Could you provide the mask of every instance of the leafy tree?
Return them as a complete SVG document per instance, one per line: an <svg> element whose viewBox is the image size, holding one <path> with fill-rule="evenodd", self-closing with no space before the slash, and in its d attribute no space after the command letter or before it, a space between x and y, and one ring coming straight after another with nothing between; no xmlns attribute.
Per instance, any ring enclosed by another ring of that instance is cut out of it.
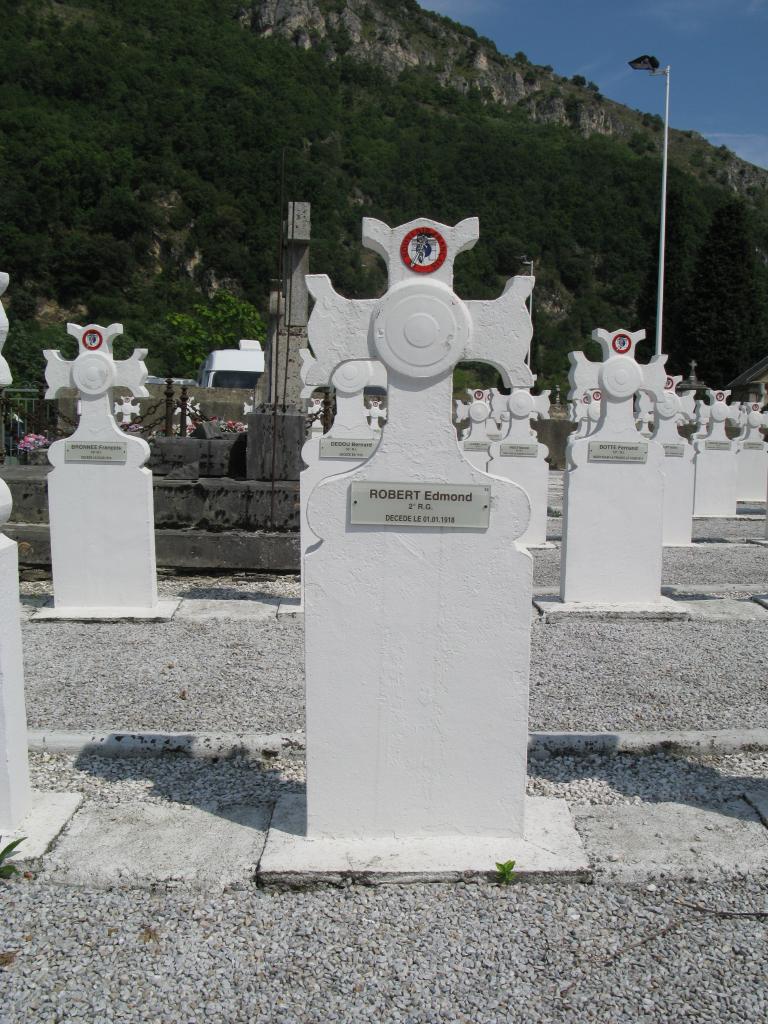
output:
<svg viewBox="0 0 768 1024"><path fill-rule="evenodd" d="M715 213L699 254L691 295L692 328L694 332L701 377L713 386L722 387L765 354L766 339L763 298L756 285L755 262L755 246L744 203L733 199L720 207Z"/></svg>
<svg viewBox="0 0 768 1024"><path fill-rule="evenodd" d="M197 303L190 313L172 313L167 315L166 322L175 334L175 352L178 363L177 376L196 376L199 367L209 353L215 349L236 348L240 338L257 338L264 341L266 328L263 320L256 307L228 292L219 289L207 304Z"/></svg>

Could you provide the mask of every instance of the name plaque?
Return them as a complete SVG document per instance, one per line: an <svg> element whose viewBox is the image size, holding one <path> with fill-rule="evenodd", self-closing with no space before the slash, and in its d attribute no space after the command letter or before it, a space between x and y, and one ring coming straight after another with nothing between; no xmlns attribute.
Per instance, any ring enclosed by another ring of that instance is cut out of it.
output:
<svg viewBox="0 0 768 1024"><path fill-rule="evenodd" d="M374 438L351 438L321 437L319 447L319 458L330 458L365 459L370 455L379 442Z"/></svg>
<svg viewBox="0 0 768 1024"><path fill-rule="evenodd" d="M590 441L588 447L588 462L597 462L646 463L648 454L648 442L610 442Z"/></svg>
<svg viewBox="0 0 768 1024"><path fill-rule="evenodd" d="M490 446L490 441L465 441L463 444L463 450L466 451L489 452Z"/></svg>
<svg viewBox="0 0 768 1024"><path fill-rule="evenodd" d="M501 443L499 450L500 457L529 457L536 458L538 455L538 443L532 443L528 444L522 443Z"/></svg>
<svg viewBox="0 0 768 1024"><path fill-rule="evenodd" d="M709 450L726 451L731 451L731 443L728 441L709 441L705 441L705 449Z"/></svg>
<svg viewBox="0 0 768 1024"><path fill-rule="evenodd" d="M371 525L485 529L489 527L491 488L485 485L459 485L419 482L402 483L357 481L350 484L351 524L356 525Z"/></svg>
<svg viewBox="0 0 768 1024"><path fill-rule="evenodd" d="M684 455L686 444L665 443L663 444L664 452L666 457L678 457L682 458Z"/></svg>
<svg viewBox="0 0 768 1024"><path fill-rule="evenodd" d="M65 444L65 463L106 463L125 464L127 460L127 442L77 442L67 440Z"/></svg>
<svg viewBox="0 0 768 1024"><path fill-rule="evenodd" d="M764 442L747 441L742 443L742 449L747 450L764 450Z"/></svg>

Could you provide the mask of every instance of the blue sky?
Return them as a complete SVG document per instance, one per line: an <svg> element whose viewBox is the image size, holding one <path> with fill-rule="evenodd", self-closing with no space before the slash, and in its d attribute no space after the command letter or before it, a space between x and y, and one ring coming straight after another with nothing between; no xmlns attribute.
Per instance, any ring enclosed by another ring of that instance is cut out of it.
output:
<svg viewBox="0 0 768 1024"><path fill-rule="evenodd" d="M664 65L671 65L670 92L670 123L674 128L696 130L717 145L724 144L744 158L768 169L768 0L544 0L419 0L422 6L472 26L479 33L492 39L501 51L510 55L522 50L536 64L552 65L556 73L569 77L577 73L596 83L607 97L641 110L663 115L664 79L629 69L626 61L644 53L654 54Z"/></svg>

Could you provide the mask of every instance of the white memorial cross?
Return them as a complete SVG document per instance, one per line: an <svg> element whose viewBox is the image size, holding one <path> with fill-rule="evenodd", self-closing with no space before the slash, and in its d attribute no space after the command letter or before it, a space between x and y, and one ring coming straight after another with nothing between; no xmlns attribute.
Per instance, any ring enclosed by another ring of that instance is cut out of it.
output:
<svg viewBox="0 0 768 1024"><path fill-rule="evenodd" d="M667 356L654 356L646 366L635 362L635 348L646 332L608 331L597 329L591 336L601 344L605 361L592 364L581 352L571 353L570 386L574 393L601 391L601 416L593 432L570 443L567 449L567 466L564 478L564 515L560 595L562 601L616 605L661 603L663 464L664 455L661 446L642 437L635 426L633 397L641 389L660 399L668 376L664 368Z"/></svg>
<svg viewBox="0 0 768 1024"><path fill-rule="evenodd" d="M379 300L348 300L337 294L326 276L308 276L308 286L316 301L308 327L314 358L306 383L321 382L346 360L379 359L388 370L388 422L377 450L363 465L318 485L309 497L308 524L320 541L305 558L307 745L307 835L317 837L522 836L525 799L531 584L531 557L514 543L528 526L529 502L521 488L472 468L460 452L451 420L452 370L460 360L486 361L500 370L506 386L528 387L533 381L524 360L533 329L525 303L533 284L532 277L515 277L496 301L463 301L452 289L454 259L479 238L476 217L451 226L420 219L393 229L376 220L363 220L363 243L386 259L390 288Z"/></svg>
<svg viewBox="0 0 768 1024"><path fill-rule="evenodd" d="M568 443L586 436L594 429L600 418L602 399L602 393L599 388L595 387L591 389L580 389L572 393L569 402L569 419L577 424L577 430L571 433L568 439Z"/></svg>
<svg viewBox="0 0 768 1024"><path fill-rule="evenodd" d="M119 401L115 401L113 409L115 416L121 415L121 425L128 425L132 423L134 416L140 415L140 404L131 396L121 396Z"/></svg>
<svg viewBox="0 0 768 1024"><path fill-rule="evenodd" d="M308 400L307 416L310 418L310 432L312 437L318 436L323 433L323 425L322 421L323 407L323 397L311 396Z"/></svg>
<svg viewBox="0 0 768 1024"><path fill-rule="evenodd" d="M537 396L532 395L529 388L514 388L508 397L497 392L493 399L495 417L507 422L508 430L501 440L492 442L487 472L512 481L524 489L530 499L531 516L528 528L519 539L520 544L528 547L546 545L549 467L546 460L549 450L538 438L531 426L532 420L548 418L550 405L548 389Z"/></svg>
<svg viewBox="0 0 768 1024"><path fill-rule="evenodd" d="M55 398L63 389L77 389L82 411L74 434L51 445L48 459L54 468L48 476L49 511L54 595L54 609L43 609L36 617L118 618L123 617L167 618L179 602L158 604L156 578L152 475L144 466L150 455L148 442L119 428L112 413L111 388L125 388L137 397L147 397L144 349L135 350L129 359L113 360L113 340L122 333L122 324L108 326L67 324L67 332L77 340L78 356L72 361L64 360L58 351L46 350L47 398Z"/></svg>
<svg viewBox="0 0 768 1024"><path fill-rule="evenodd" d="M727 403L730 390L707 390L710 401L706 414L706 431L697 433L693 439L695 480L694 501L694 517L736 517L737 450L738 443L729 439L726 432L726 420L739 423L740 415L738 407ZM699 425L705 420L705 414L699 405Z"/></svg>
<svg viewBox="0 0 768 1024"><path fill-rule="evenodd" d="M27 726L25 708L18 575L18 550L16 542L0 533L0 836L6 836L18 827L30 809L31 799L27 749ZM9 387L12 382L11 370L2 354L10 324L0 301L0 389ZM12 509L12 496L6 482L0 478L0 529L9 520ZM7 273L0 273L0 297L6 291L9 281ZM0 849L6 844L0 840Z"/></svg>
<svg viewBox="0 0 768 1024"><path fill-rule="evenodd" d="M768 420L762 412L760 402L741 404L742 420L742 432L738 440L740 446L736 456L737 468L737 501L764 501L766 496L766 485L768 481L768 445L765 441L761 428L768 425Z"/></svg>
<svg viewBox="0 0 768 1024"><path fill-rule="evenodd" d="M490 442L488 435L488 425L491 415L490 392L483 389L468 389L467 393L470 399L467 409L467 415L469 422L468 430L459 443L460 447L469 463L479 469L486 471L489 456Z"/></svg>
<svg viewBox="0 0 768 1024"><path fill-rule="evenodd" d="M380 431L386 422L387 414L382 398L371 398L367 404L367 412L368 422L372 430L376 431Z"/></svg>
<svg viewBox="0 0 768 1024"><path fill-rule="evenodd" d="M686 391L681 397L675 390L683 378L679 376L667 376L663 396L656 401L653 440L661 444L664 452L663 470L665 483L663 498L663 545L668 546L689 546L692 541L692 528L694 481L694 449L687 439L679 433L679 426L693 421L695 414L695 390Z"/></svg>

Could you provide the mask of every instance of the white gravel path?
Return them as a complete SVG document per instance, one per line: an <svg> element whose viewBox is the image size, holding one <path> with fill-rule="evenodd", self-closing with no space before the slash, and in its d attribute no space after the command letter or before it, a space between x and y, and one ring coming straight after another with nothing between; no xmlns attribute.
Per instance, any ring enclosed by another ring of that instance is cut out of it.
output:
<svg viewBox="0 0 768 1024"><path fill-rule="evenodd" d="M768 994L762 953L768 933L768 881L759 877L688 883L661 880L635 887L617 884L429 885L274 893L252 887L211 895L176 886L141 892L56 886L34 877L0 885L4 911L0 918L0 1019L4 1024L103 1021L203 1024L384 1021L413 1024L511 1022L655 1024L662 1021L731 1024L763 1020L768 1012ZM271 763L267 772L239 760L212 765L181 757L127 760L33 756L35 783L84 790L87 801L178 801L215 808L217 801L266 798L283 786L294 787L302 772L299 760ZM712 759L632 758L547 758L532 765L531 791L567 796L573 805L663 799L696 800L703 787L714 802L750 786L766 786L767 757L744 754Z"/></svg>

